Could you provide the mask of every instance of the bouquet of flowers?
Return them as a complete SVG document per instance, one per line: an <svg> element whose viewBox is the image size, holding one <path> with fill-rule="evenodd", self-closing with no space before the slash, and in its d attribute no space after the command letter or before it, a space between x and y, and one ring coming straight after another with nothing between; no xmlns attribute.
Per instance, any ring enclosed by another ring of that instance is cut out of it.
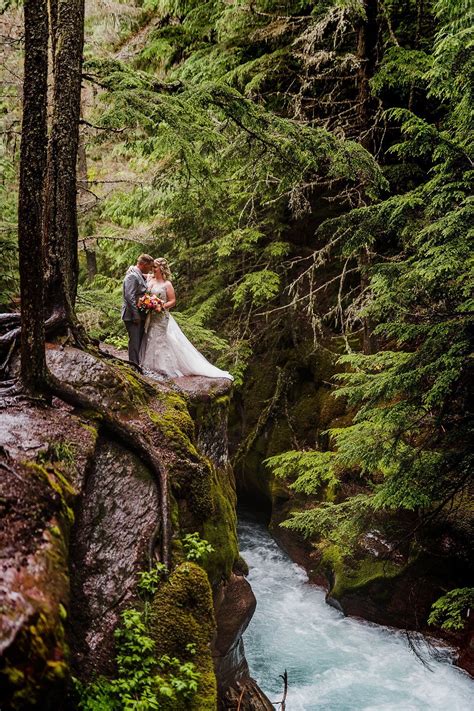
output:
<svg viewBox="0 0 474 711"><path fill-rule="evenodd" d="M164 311L164 301L155 295L147 291L138 301L137 306L140 311L147 314L152 311L160 312Z"/></svg>

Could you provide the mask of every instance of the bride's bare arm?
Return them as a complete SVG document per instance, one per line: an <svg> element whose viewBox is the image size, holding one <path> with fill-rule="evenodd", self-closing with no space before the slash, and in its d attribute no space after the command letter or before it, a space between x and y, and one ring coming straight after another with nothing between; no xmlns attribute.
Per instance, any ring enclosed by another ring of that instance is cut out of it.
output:
<svg viewBox="0 0 474 711"><path fill-rule="evenodd" d="M175 292L173 286L170 282L166 282L166 294L167 300L165 304L164 303L164 308L167 309L173 308L176 304L176 299Z"/></svg>

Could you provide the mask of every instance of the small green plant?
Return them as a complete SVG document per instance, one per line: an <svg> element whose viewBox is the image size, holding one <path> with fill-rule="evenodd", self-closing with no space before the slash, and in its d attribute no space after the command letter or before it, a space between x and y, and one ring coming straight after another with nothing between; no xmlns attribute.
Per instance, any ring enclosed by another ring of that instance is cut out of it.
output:
<svg viewBox="0 0 474 711"><path fill-rule="evenodd" d="M214 552L214 549L208 541L201 539L198 532L193 532L195 533L186 534L182 541L186 559L190 561L198 562L205 558L210 553Z"/></svg>
<svg viewBox="0 0 474 711"><path fill-rule="evenodd" d="M109 336L105 339L105 343L109 344L120 350L122 349L126 349L128 344L128 340L126 336L121 334L119 335L115 335Z"/></svg>
<svg viewBox="0 0 474 711"><path fill-rule="evenodd" d="M155 567L149 570L138 573L138 588L141 592L151 596L155 593L161 580L162 580L166 573L166 565L163 563L156 563Z"/></svg>
<svg viewBox="0 0 474 711"><path fill-rule="evenodd" d="M37 458L38 463L43 464L48 462L53 463L61 462L69 464L73 464L75 460L75 446L69 442L63 441L53 441L48 444L47 450L40 452Z"/></svg>
<svg viewBox="0 0 474 711"><path fill-rule="evenodd" d="M84 711L154 711L173 708L180 702L188 700L196 693L200 676L193 662L183 662L177 658L168 655L156 656L155 642L148 634L144 614L136 609L129 609L122 613L122 626L115 631L117 650L116 658L118 675L115 679L100 678L87 686L75 679L75 685L79 696L78 705ZM195 645L187 645L186 650L189 654L195 654Z"/></svg>
<svg viewBox="0 0 474 711"><path fill-rule="evenodd" d="M452 590L437 600L432 606L432 610L428 620L429 625L436 625L446 630L460 630L464 628L470 610L474 605L474 588L465 587Z"/></svg>

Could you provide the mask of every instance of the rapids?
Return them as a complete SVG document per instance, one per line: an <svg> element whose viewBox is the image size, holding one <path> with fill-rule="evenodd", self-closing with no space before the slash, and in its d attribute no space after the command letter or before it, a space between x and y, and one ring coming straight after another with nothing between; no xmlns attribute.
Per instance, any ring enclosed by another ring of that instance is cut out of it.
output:
<svg viewBox="0 0 474 711"><path fill-rule="evenodd" d="M421 639L417 641L418 652L425 658L425 664L413 653L403 632L349 618L326 604L324 590L309 583L306 572L292 561L277 545L263 525L244 514L240 520L239 532L241 552L250 567L249 581L257 598L257 610L244 636L245 650L251 674L278 710L284 684L279 676L287 668L289 684L286 711L428 711L467 711L474 708L474 683L469 676L453 666L449 649L431 648Z"/></svg>

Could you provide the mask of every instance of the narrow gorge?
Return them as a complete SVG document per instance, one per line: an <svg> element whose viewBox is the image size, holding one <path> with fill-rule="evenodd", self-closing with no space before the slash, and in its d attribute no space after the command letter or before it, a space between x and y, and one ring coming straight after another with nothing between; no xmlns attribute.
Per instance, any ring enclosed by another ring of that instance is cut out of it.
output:
<svg viewBox="0 0 474 711"><path fill-rule="evenodd" d="M56 397L49 405L3 400L1 421L3 530L8 539L2 547L1 707L15 709L75 709L100 680L117 677L117 631L124 625L126 611L147 611L143 630L153 641L153 655L164 680L177 678L173 670L159 665L163 657L194 665L196 691L183 696L171 686L159 699L159 709L210 711L217 708L262 711L275 708L251 677L242 639L258 603L247 579L248 565L240 556L237 539L236 488L228 451L228 416L231 406L231 435L236 438L236 401L232 400L230 381L193 377L157 381L143 377L115 358L52 343L47 350L48 364L55 376L89 398L98 409L75 408ZM289 707L318 709L317 698L328 691L317 669L344 669L342 650L353 642L349 657L354 664L364 644L350 628L342 638L317 610L324 600L322 589L306 584L297 568L265 569L271 560L280 561L281 555L260 537L259 528L267 520L274 536L308 572L312 582L325 585L327 602L348 614L385 624L418 629L411 621L421 614L419 598L410 598L410 608L397 603L412 575L420 576L418 559L387 563L380 532L366 531L364 553L355 569L348 564L335 570L321 558L317 548L278 525L293 505L291 490L266 475L263 459L275 450L259 451L265 441L273 441L273 429L292 425L269 412L264 426L245 456L256 468L244 477L240 461L241 500L257 512L258 527L244 528L243 542L264 610L257 618L257 639L251 625L248 634L252 661L274 703L284 689L279 675L290 667ZM162 572L150 596L140 587L140 576L155 566L155 547L162 525L159 485L140 456L110 431L99 412L105 409L148 430L169 476L172 531L172 565L169 576ZM189 533L212 546L201 559L185 553ZM331 412L325 385L316 382L315 396L321 403L321 413ZM456 709L463 710L469 683L458 682ZM315 652L329 633L334 639L324 660ZM305 674L319 678L308 690ZM285 637L285 617L291 626L292 639ZM462 646L464 638L451 635L448 641ZM294 648L299 648L305 657L294 662ZM469 648L463 647L460 661L469 660ZM310 623L310 637L297 630ZM266 599L284 616L276 618ZM336 696L329 708L339 708ZM271 378L259 385L271 387ZM328 426L322 415L318 425ZM298 599L304 594L306 607Z"/></svg>

